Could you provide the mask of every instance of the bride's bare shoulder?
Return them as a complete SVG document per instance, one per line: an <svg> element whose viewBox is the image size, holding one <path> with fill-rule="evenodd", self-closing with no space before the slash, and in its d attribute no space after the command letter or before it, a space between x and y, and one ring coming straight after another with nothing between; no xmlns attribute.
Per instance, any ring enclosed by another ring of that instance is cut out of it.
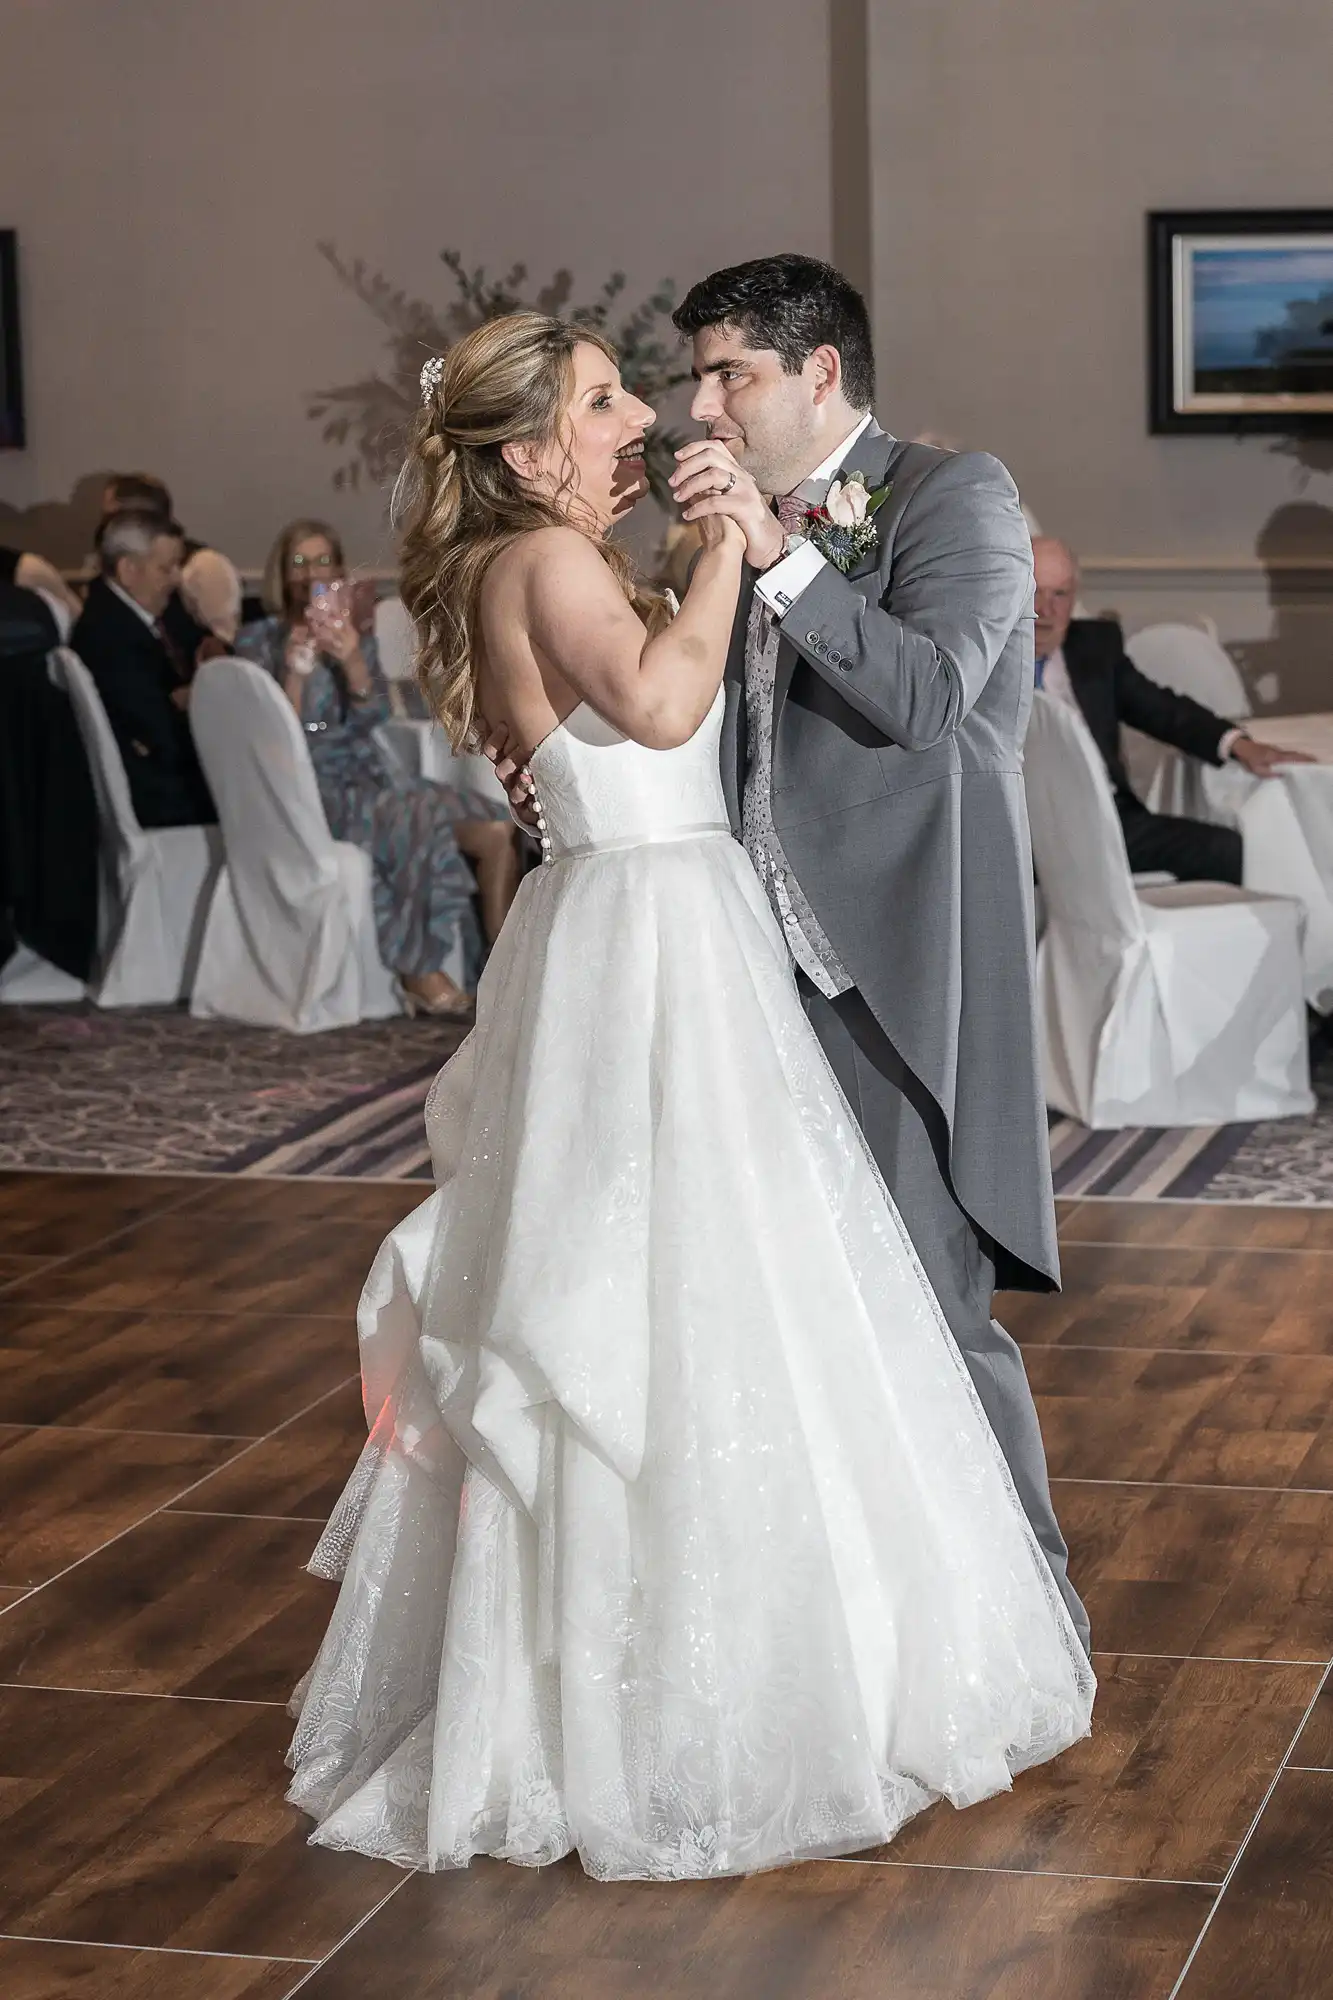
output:
<svg viewBox="0 0 1333 2000"><path fill-rule="evenodd" d="M486 581L502 594L535 586L541 594L560 591L562 584L573 584L581 591L603 579L615 589L605 563L589 537L573 527L554 525L534 529L516 538L490 565Z"/></svg>

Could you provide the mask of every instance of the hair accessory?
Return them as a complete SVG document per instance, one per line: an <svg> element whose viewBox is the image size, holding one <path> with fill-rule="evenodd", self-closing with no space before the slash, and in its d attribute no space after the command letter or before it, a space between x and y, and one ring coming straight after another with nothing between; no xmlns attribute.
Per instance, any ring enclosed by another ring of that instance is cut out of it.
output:
<svg viewBox="0 0 1333 2000"><path fill-rule="evenodd" d="M428 404L438 387L444 371L444 358L437 355L428 359L422 368L420 374L420 383L423 405Z"/></svg>

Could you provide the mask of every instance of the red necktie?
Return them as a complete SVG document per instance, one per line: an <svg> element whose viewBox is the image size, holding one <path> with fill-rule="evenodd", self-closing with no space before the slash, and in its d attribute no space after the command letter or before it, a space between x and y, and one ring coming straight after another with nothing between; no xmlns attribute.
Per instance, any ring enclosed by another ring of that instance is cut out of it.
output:
<svg viewBox="0 0 1333 2000"><path fill-rule="evenodd" d="M778 498L776 505L777 516L785 534L803 534L806 526L806 515L810 507L809 501L793 493Z"/></svg>

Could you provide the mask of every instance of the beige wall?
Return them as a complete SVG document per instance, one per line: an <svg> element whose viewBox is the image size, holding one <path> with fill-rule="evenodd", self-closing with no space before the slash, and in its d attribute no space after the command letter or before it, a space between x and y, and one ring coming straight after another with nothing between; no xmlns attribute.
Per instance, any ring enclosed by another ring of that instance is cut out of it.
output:
<svg viewBox="0 0 1333 2000"><path fill-rule="evenodd" d="M1041 522L1095 557L1253 558L1266 521L1294 498L1333 507L1333 479L1316 475L1303 493L1300 469L1258 440L1150 438L1145 417L1144 212L1154 207L1324 205L1333 195L1333 7L1323 0L990 0L871 0L874 299L884 416L899 430L935 429L1004 457ZM1140 622L1165 602L1140 577L1107 579L1098 596ZM1266 622L1262 578L1251 580L1251 621ZM1211 604L1208 578L1187 583L1187 602ZM1305 675L1301 688L1330 698L1333 670L1319 691ZM1333 635L1325 634L1323 656L1333 669Z"/></svg>
<svg viewBox="0 0 1333 2000"><path fill-rule="evenodd" d="M187 526L252 564L284 517L313 509L333 515L363 562L385 557L381 495L335 497L328 482L336 459L304 414L305 392L374 371L381 355L377 325L315 253L325 235L415 292L447 297L448 278L435 259L446 244L497 270L524 259L536 275L569 264L587 294L616 266L644 289L664 275L685 283L717 263L786 246L829 254L827 24L810 0L525 0L225 0L20 0L6 9L0 77L0 221L20 227L31 449L0 456L0 538L50 542L63 523L44 503L63 503L80 476L105 466L148 467L168 478Z"/></svg>

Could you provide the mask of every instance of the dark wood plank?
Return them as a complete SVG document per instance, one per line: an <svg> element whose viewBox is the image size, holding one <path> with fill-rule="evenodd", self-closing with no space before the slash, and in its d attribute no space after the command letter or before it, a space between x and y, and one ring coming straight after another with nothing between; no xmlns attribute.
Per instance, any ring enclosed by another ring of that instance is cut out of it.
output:
<svg viewBox="0 0 1333 2000"><path fill-rule="evenodd" d="M284 1704L316 1653L335 1600L335 1588L303 1570L320 1530L308 1524L161 1513L0 1618L0 1683L185 1694Z"/></svg>
<svg viewBox="0 0 1333 2000"><path fill-rule="evenodd" d="M1106 1651L1325 1662L1333 1655L1333 1499L1331 1495L1082 1483L1058 1481L1053 1488L1059 1518L1070 1543L1072 1572L1089 1609L1095 1645Z"/></svg>
<svg viewBox="0 0 1333 2000"><path fill-rule="evenodd" d="M385 1231L381 1221L333 1215L319 1222L289 1222L281 1213L228 1216L213 1205L196 1204L143 1223L105 1245L46 1268L10 1287L5 1300L118 1311L131 1309L200 1311L215 1309L350 1315Z"/></svg>
<svg viewBox="0 0 1333 2000"><path fill-rule="evenodd" d="M908 1825L888 1852L890 1858L907 1861L1221 1883L1319 1683L1321 1669L1222 1663L1107 1658L1095 1656L1100 1683L1092 1736L1057 1760L1017 1779L1013 1792L960 1813L942 1804Z"/></svg>
<svg viewBox="0 0 1333 2000"><path fill-rule="evenodd" d="M206 1211L209 1225L219 1230L246 1228L257 1222L278 1223L294 1228L347 1222L386 1232L426 1198L430 1188L419 1182L283 1179L243 1176L217 1176L202 1183L193 1206L197 1215Z"/></svg>
<svg viewBox="0 0 1333 2000"><path fill-rule="evenodd" d="M1292 1754L1291 1763L1298 1767L1316 1767L1333 1771L1333 1680L1322 1690L1307 1724Z"/></svg>
<svg viewBox="0 0 1333 2000"><path fill-rule="evenodd" d="M283 1754L292 1725L280 1711L227 1703L183 1702L8 1689L0 1691L0 1758L6 1807L0 1822L0 1931L28 1936L318 1959L393 1887L398 1875L391 1865L309 1848L307 1820L284 1802Z"/></svg>
<svg viewBox="0 0 1333 2000"><path fill-rule="evenodd" d="M35 1425L59 1424L133 1430L187 1430L242 1436L262 1436L344 1380L358 1363L353 1317L277 1317L261 1312L201 1314L67 1311L56 1307L0 1305L0 1423Z"/></svg>
<svg viewBox="0 0 1333 2000"><path fill-rule="evenodd" d="M327 1518L343 1489L367 1440L359 1381L352 1380L341 1389L209 1478L183 1505L224 1511Z"/></svg>
<svg viewBox="0 0 1333 2000"><path fill-rule="evenodd" d="M0 1428L0 1582L18 1586L41 1583L194 1484L239 1449L234 1443L207 1437L144 1435L139 1433L82 1435L77 1430Z"/></svg>
<svg viewBox="0 0 1333 2000"><path fill-rule="evenodd" d="M650 2000L833 2000L962 2000L1163 2000L1207 1911L1209 1891L1139 1884L1075 1881L832 1862L731 1881L670 1884L589 1882L572 1862L538 1871L478 1861L465 1874L413 1876L302 1990L302 2000L361 2000L369 1992L404 2000Z"/></svg>
<svg viewBox="0 0 1333 2000"><path fill-rule="evenodd" d="M1126 1244L1182 1244L1198 1247L1294 1249L1333 1251L1333 1208L1299 1207L1205 1203L1152 1202L1085 1199L1064 1227L1068 1241Z"/></svg>
<svg viewBox="0 0 1333 2000"><path fill-rule="evenodd" d="M1182 1989L1182 2000L1316 2000L1329 1993L1333 1950L1333 1773L1300 1771L1283 1774L1219 1906Z"/></svg>
<svg viewBox="0 0 1333 2000"><path fill-rule="evenodd" d="M1333 1355L1333 1315L1327 1308L1332 1277L1328 1252L1229 1250L1147 1246L1129 1251L1113 1246L1077 1243L1061 1246L1062 1293L1054 1295L1002 1293L997 1300L997 1316L1023 1345L1079 1345L1207 1351Z"/></svg>
<svg viewBox="0 0 1333 2000"><path fill-rule="evenodd" d="M1270 1355L1235 1358L1217 1355L1029 1347L1024 1355L1039 1408L1052 1476L1255 1486L1333 1488L1333 1357Z"/></svg>
<svg viewBox="0 0 1333 2000"><path fill-rule="evenodd" d="M92 1945L0 1940L0 1990L7 2000L114 2000L282 2000L303 1973L301 1964L117 1949Z"/></svg>
<svg viewBox="0 0 1333 2000"><path fill-rule="evenodd" d="M0 1245L7 1254L22 1254L51 1259L92 1247L114 1231L160 1214L199 1194L201 1184L189 1177L21 1172L0 1172Z"/></svg>
<svg viewBox="0 0 1333 2000"><path fill-rule="evenodd" d="M0 1291L22 1279L33 1276L51 1262L50 1257L0 1254Z"/></svg>

